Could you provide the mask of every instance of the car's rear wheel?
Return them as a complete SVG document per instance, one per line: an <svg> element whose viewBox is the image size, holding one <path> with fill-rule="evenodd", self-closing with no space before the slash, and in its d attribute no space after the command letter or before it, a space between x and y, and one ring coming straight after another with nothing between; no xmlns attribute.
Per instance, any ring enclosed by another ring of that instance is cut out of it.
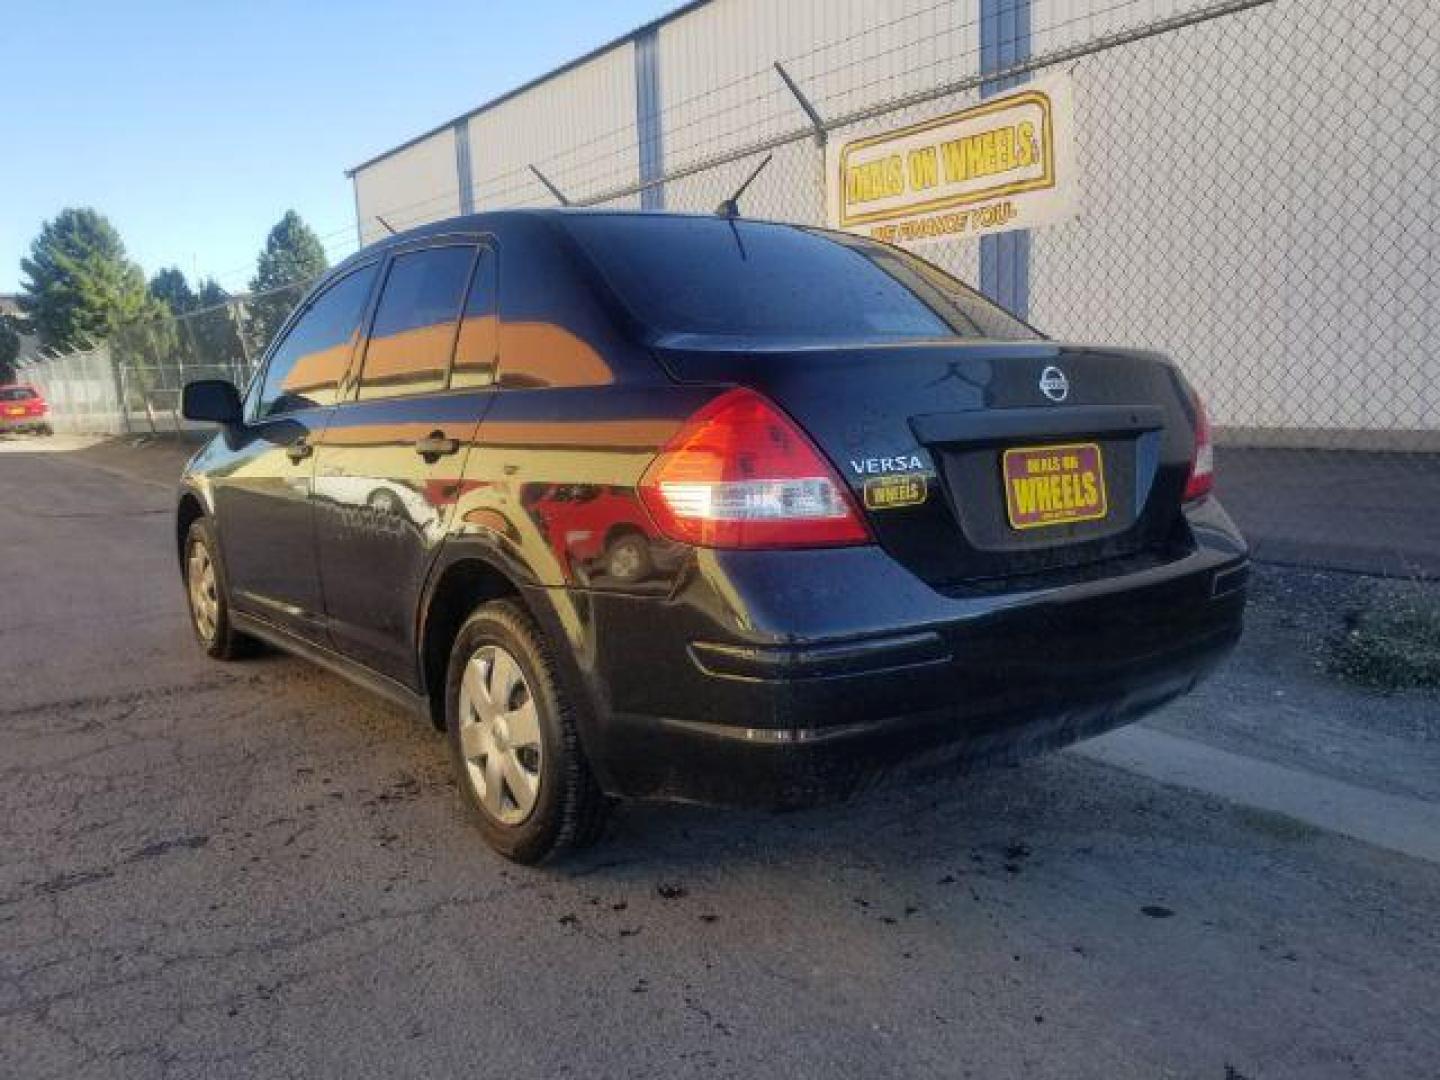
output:
<svg viewBox="0 0 1440 1080"><path fill-rule="evenodd" d="M252 652L254 641L233 628L223 570L217 557L218 547L209 519L200 518L191 525L186 538L184 565L184 579L192 627L203 650L212 658L226 660L235 659Z"/></svg>
<svg viewBox="0 0 1440 1080"><path fill-rule="evenodd" d="M576 730L578 704L571 700L558 678L550 645L528 614L517 603L506 600L483 604L462 626L453 645L446 687L447 728L459 787L489 845L507 858L525 864L538 863L558 853L592 843L602 829L607 804L587 765Z"/></svg>
<svg viewBox="0 0 1440 1080"><path fill-rule="evenodd" d="M654 568L650 553L649 543L643 535L637 532L625 532L614 538L609 548L607 558L607 568L609 576L621 582L634 583L644 580L653 574Z"/></svg>

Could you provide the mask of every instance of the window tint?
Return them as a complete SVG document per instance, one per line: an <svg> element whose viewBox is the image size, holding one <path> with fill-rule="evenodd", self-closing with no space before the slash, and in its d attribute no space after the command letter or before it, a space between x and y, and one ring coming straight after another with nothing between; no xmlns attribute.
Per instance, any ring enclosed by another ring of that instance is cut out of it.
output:
<svg viewBox="0 0 1440 1080"><path fill-rule="evenodd" d="M476 250L474 246L448 246L398 255L392 262L377 308L362 372L359 396L363 399L424 393L444 389L462 301Z"/></svg>
<svg viewBox="0 0 1440 1080"><path fill-rule="evenodd" d="M37 395L32 389L24 387L15 387L11 388L0 388L0 401L21 401L34 399Z"/></svg>
<svg viewBox="0 0 1440 1080"><path fill-rule="evenodd" d="M456 346L450 384L452 388L490 386L494 381L498 355L498 325L496 309L497 285L497 259L493 249L481 248L464 311Z"/></svg>
<svg viewBox="0 0 1440 1080"><path fill-rule="evenodd" d="M303 408L334 403L338 384L347 367L364 309L377 268L376 264L370 264L338 280L312 301L271 356L258 404L258 416L270 416Z"/></svg>
<svg viewBox="0 0 1440 1080"><path fill-rule="evenodd" d="M570 229L639 321L660 332L724 335L751 335L812 341L839 341L958 337L1034 338L1034 331L935 267L866 240L776 224L717 218L668 218L597 214L566 219Z"/></svg>

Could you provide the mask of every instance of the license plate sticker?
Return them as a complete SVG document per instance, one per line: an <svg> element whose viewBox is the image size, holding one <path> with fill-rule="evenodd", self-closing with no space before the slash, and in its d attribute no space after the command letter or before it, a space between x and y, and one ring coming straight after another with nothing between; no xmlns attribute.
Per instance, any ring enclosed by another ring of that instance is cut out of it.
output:
<svg viewBox="0 0 1440 1080"><path fill-rule="evenodd" d="M1002 466L1008 520L1011 526L1018 530L1104 519L1108 510L1101 449L1094 442L1009 449L1004 452Z"/></svg>

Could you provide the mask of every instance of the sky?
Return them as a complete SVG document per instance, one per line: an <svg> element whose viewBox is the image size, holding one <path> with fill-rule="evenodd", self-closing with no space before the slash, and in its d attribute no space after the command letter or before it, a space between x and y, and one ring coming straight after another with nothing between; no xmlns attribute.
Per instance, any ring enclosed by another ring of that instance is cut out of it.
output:
<svg viewBox="0 0 1440 1080"><path fill-rule="evenodd" d="M44 221L68 206L91 206L109 218L148 277L163 266L178 265L191 280L211 275L232 292L245 288L266 233L287 209L295 209L339 256L354 248L353 194L343 171L676 8L680 0L452 0L217 3L212 0L73 0L45 3L0 2L0 67L6 89L0 111L0 294L19 290L20 261Z"/></svg>

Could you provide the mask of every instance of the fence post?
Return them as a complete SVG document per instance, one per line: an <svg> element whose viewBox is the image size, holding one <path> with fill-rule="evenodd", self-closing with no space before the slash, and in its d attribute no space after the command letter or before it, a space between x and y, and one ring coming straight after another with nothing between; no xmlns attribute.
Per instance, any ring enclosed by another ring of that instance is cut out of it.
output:
<svg viewBox="0 0 1440 1080"><path fill-rule="evenodd" d="M121 433L127 435L132 434L126 397L126 382L122 366L114 350L107 345L105 348L112 375L116 398L116 403L119 414Z"/></svg>
<svg viewBox="0 0 1440 1080"><path fill-rule="evenodd" d="M243 362L244 378L235 380L237 387L243 391L253 372L253 365L248 344L246 338L241 301L231 300L226 302L226 311L233 323Z"/></svg>

